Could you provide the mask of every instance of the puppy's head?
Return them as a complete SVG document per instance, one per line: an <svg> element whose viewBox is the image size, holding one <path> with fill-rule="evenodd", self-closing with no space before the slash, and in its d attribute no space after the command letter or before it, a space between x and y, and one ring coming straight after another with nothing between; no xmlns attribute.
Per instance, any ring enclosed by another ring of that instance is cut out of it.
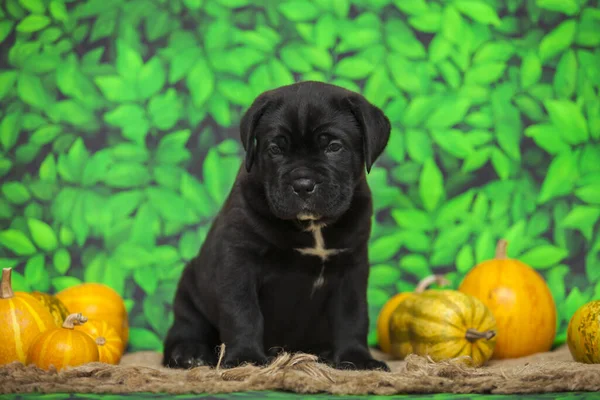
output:
<svg viewBox="0 0 600 400"><path fill-rule="evenodd" d="M242 143L246 152L245 167L264 188L269 206L274 215L282 219L308 219L328 221L336 219L346 211L350 205L356 184L363 178L364 168L369 172L373 164L383 151L390 135L390 123L381 110L371 104L361 95L333 85L317 82L302 82L265 92L258 97L244 115L240 126Z"/></svg>

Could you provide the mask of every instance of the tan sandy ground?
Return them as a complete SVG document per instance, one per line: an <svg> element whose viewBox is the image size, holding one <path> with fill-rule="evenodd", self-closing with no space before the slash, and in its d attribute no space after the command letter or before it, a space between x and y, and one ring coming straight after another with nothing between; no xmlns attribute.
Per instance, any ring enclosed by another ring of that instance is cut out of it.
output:
<svg viewBox="0 0 600 400"><path fill-rule="evenodd" d="M487 366L476 369L463 367L455 362L433 363L422 357L411 356L405 361L389 361L392 373L374 372L338 371L316 362L313 356L305 355L283 355L266 368L246 366L228 370L201 367L186 371L165 369L160 366L161 354L153 352L138 352L125 355L118 366L95 363L61 372L51 371L47 372L15 363L0 368L0 393L54 392L104 393L149 392L163 392L176 394L191 393L224 393L237 391L282 390L299 393L323 393L351 395L377 394L381 395L415 393L534 393L576 391L600 391L600 365L587 365L574 362L567 348L563 347L553 352L539 354L519 359L500 361L491 361ZM380 359L387 359L382 353L374 351L375 356Z"/></svg>

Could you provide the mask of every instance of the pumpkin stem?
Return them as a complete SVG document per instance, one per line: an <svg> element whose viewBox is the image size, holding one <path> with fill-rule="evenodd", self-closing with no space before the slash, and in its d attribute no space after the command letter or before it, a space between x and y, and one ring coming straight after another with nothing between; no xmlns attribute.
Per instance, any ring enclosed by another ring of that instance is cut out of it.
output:
<svg viewBox="0 0 600 400"><path fill-rule="evenodd" d="M489 340L496 336L496 332L492 330L484 331L486 332L481 332L475 329L469 328L465 334L465 338L470 342L474 342L481 339Z"/></svg>
<svg viewBox="0 0 600 400"><path fill-rule="evenodd" d="M8 299L14 297L14 293L12 289L11 280L11 276L12 268L4 268L2 271L2 277L0 287L0 298L4 299Z"/></svg>
<svg viewBox="0 0 600 400"><path fill-rule="evenodd" d="M431 275L421 280L415 289L413 293L421 293L425 291L428 287L435 283L439 286L446 286L450 284L450 283L444 276L440 275Z"/></svg>
<svg viewBox="0 0 600 400"><path fill-rule="evenodd" d="M500 239L497 243L495 258L500 260L508 258L507 257L507 248L508 244L507 240L503 239Z"/></svg>
<svg viewBox="0 0 600 400"><path fill-rule="evenodd" d="M95 339L96 344L100 346L102 346L106 344L106 340L105 337L100 336Z"/></svg>
<svg viewBox="0 0 600 400"><path fill-rule="evenodd" d="M73 313L75 314L70 314L65 320L62 326L63 328L68 329L74 329L74 326L78 325L82 325L83 323L87 322L87 318L80 313Z"/></svg>

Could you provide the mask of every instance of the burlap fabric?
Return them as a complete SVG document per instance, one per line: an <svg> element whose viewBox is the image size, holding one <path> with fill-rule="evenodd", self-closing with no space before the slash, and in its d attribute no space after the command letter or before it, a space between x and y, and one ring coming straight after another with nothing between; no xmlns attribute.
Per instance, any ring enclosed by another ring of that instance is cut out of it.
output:
<svg viewBox="0 0 600 400"><path fill-rule="evenodd" d="M120 365L115 366L96 363L60 372L52 371L48 372L14 363L0 368L0 393L55 392L102 393L158 392L177 394L194 393L224 393L240 391L281 390L299 393L327 393L341 395L443 393L486 393L509 394L538 393L573 391L600 391L600 365L587 365L573 362L567 348L563 347L555 351L507 361L491 361L487 366L480 368L466 368L455 362L434 363L422 357L410 356L406 361L389 361L392 372L363 372L335 370L316 362L314 357L307 355L283 355L266 367L244 366L228 370L217 368L200 367L189 371L171 370L160 367L160 354L151 352L139 352L125 355ZM376 358L385 359L382 354L375 352Z"/></svg>

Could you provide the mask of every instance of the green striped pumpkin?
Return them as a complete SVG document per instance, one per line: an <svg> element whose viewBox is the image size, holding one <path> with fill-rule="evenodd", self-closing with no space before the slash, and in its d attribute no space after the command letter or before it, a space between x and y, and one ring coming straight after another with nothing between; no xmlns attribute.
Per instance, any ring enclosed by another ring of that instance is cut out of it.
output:
<svg viewBox="0 0 600 400"><path fill-rule="evenodd" d="M472 366L480 366L484 364L491 358L496 342L496 321L488 307L475 297L453 290L432 290L406 298L394 311L390 319L390 330L391 352L393 356L403 359L410 354L416 354L422 356L429 356L435 362L452 359L459 359Z"/></svg>

